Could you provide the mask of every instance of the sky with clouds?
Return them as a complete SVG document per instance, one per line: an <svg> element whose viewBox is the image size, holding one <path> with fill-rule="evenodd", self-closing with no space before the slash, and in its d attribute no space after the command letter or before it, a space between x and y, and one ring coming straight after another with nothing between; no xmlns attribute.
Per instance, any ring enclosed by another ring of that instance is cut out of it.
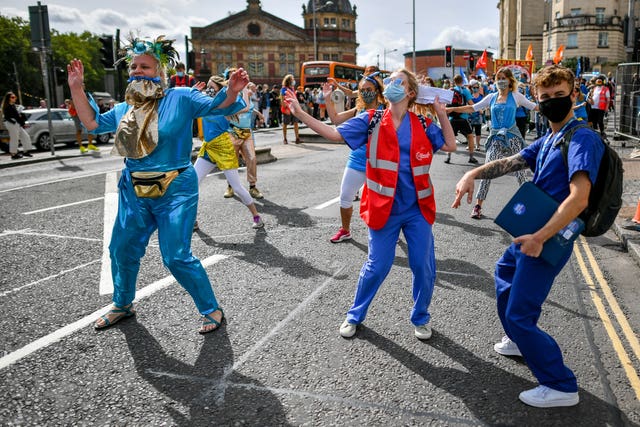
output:
<svg viewBox="0 0 640 427"><path fill-rule="evenodd" d="M450 0L446 1L420 0L350 0L357 8L358 65L375 64L378 58L382 66L385 55L388 70L404 65L403 54L413 52L413 8L415 2L415 51L438 48L451 43L456 49L486 49L497 51L499 35L499 13L496 0ZM115 34L115 28L120 28L122 36L130 31L139 32L144 36L155 36L162 34L177 40L177 47L183 58L185 34L190 36L190 27L203 27L247 8L247 0L40 0L40 4L47 5L51 28L63 33L89 31L98 34ZM303 0L261 0L262 9L303 28L302 8ZM19 16L28 20L28 6L35 6L38 0L0 0L0 13L5 16Z"/></svg>

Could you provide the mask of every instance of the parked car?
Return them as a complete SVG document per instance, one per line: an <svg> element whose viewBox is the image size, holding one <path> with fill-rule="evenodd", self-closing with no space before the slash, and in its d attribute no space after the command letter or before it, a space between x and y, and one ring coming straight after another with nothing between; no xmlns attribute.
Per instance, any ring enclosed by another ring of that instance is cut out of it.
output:
<svg viewBox="0 0 640 427"><path fill-rule="evenodd" d="M27 132L31 137L31 141L37 149L45 151L51 149L51 139L49 133L47 111L46 109L26 109L22 111L27 117L25 128ZM76 145L75 125L67 109L61 108L51 108L51 121L56 143L63 143L70 147ZM9 150L9 137L8 132L4 124L0 124L0 148L7 153ZM111 137L111 133L96 135L95 141L98 143L107 143ZM87 141L87 133L83 132L82 139Z"/></svg>

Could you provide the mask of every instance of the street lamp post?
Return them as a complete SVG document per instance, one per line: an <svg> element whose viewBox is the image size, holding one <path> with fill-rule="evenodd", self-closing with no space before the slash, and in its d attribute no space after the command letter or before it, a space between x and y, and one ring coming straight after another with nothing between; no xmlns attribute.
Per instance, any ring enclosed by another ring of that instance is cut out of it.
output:
<svg viewBox="0 0 640 427"><path fill-rule="evenodd" d="M316 1L318 0L312 0L313 11L313 32L314 54L314 61L317 61L318 52L317 37L317 29L316 14L316 10L321 10L326 7L333 5L333 1L327 1L324 5L319 8L316 7Z"/></svg>
<svg viewBox="0 0 640 427"><path fill-rule="evenodd" d="M396 48L394 49L388 50L384 49L383 54L383 70L387 71L386 62L386 55L389 53L395 52L399 50Z"/></svg>

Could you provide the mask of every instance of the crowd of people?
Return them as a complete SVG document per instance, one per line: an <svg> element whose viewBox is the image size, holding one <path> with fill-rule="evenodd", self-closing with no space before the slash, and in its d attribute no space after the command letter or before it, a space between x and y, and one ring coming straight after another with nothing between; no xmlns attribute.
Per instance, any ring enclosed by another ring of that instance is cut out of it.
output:
<svg viewBox="0 0 640 427"><path fill-rule="evenodd" d="M600 135L588 128L575 129L565 159L556 142L583 120L603 132L601 117L611 109L612 79L595 78L592 85L575 78L569 69L555 65L542 68L531 82L501 67L491 79L472 79L466 83L461 75L442 85L456 92L454 104L445 105L438 97L425 102L418 96L421 90L437 83L401 67L384 80L375 66L366 68L353 94L354 108L338 109L331 100L339 85L331 79L317 89L297 87L294 75L284 75L281 86L255 85L242 67L211 76L206 83L192 81L178 62L172 42L161 37L154 40L131 39L125 59L130 75L124 102L102 110L85 91L83 62L74 59L67 67L72 106L81 124L92 133L115 132L114 153L124 157L124 167L119 184L119 206L110 245L114 289L112 309L94 323L101 330L133 315L138 270L151 234L157 229L163 262L193 299L202 321L199 334L214 332L226 319L201 262L191 254L191 234L197 229L198 189L215 165L224 172L228 185L225 197L237 196L250 212L253 229L265 227L254 200L264 197L256 187L254 129L282 126L284 144L288 144L288 127L293 126L295 143L300 143L299 122L331 141L344 142L351 150L340 184L340 229L329 239L333 244L350 240L353 202L361 188L360 216L368 228L368 252L355 287L354 300L337 332L346 339L354 336L367 316L370 305L393 265L397 243L402 231L407 243L412 280L413 305L409 317L415 337L423 341L431 338L433 320L429 308L433 297L436 273L435 243L432 228L437 216L431 172L435 152L444 151L446 163L451 163L459 132L465 137L471 169L458 180L452 209L473 201L475 180L480 180L471 217L480 219L491 179L514 172L520 185L525 181L524 170L533 171L533 182L559 203L558 209L540 230L515 238L497 262L494 274L498 314L505 336L492 348L501 355L523 357L540 385L518 396L526 404L537 407L573 406L579 402L577 379L565 364L558 343L538 326L541 310L555 279L569 259L573 248L569 245L555 266L540 258L544 243L577 217L585 209L604 149ZM194 166L190 160L194 120L202 118L203 143ZM16 140L22 143L18 116L8 95L3 101L3 113L16 121ZM238 172L240 156L247 165L248 190L241 184ZM484 142L485 164L479 165L475 155L482 145L482 129L486 125L488 133ZM530 145L525 144L525 134L536 131L539 137ZM176 68L175 78L167 78L168 67Z"/></svg>

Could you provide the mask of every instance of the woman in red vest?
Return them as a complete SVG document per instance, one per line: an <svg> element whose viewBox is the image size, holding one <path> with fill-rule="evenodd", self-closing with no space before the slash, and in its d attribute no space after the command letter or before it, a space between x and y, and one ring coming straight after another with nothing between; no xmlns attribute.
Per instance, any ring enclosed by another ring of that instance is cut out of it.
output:
<svg viewBox="0 0 640 427"><path fill-rule="evenodd" d="M435 200L429 170L434 153L440 149L446 152L453 152L456 148L455 137L447 117L444 105L436 101L434 105L436 113L442 125L442 130L429 119L410 112L418 93L418 83L414 74L405 69L400 69L385 80L384 95L389 102L389 109L379 112L370 110L360 114L335 128L317 120L304 112L294 96L288 94L285 99L292 113L313 130L329 140L346 142L352 150L367 144L366 180L359 213L369 228L369 253L360 273L354 301L340 329L340 335L346 338L351 337L356 333L357 326L364 321L368 308L380 286L389 272L394 261L396 245L401 229L408 244L409 262L413 277L413 292L414 304L411 314L415 337L426 340L431 337L430 315L428 310L434 288L436 268L432 229L436 211Z"/></svg>

